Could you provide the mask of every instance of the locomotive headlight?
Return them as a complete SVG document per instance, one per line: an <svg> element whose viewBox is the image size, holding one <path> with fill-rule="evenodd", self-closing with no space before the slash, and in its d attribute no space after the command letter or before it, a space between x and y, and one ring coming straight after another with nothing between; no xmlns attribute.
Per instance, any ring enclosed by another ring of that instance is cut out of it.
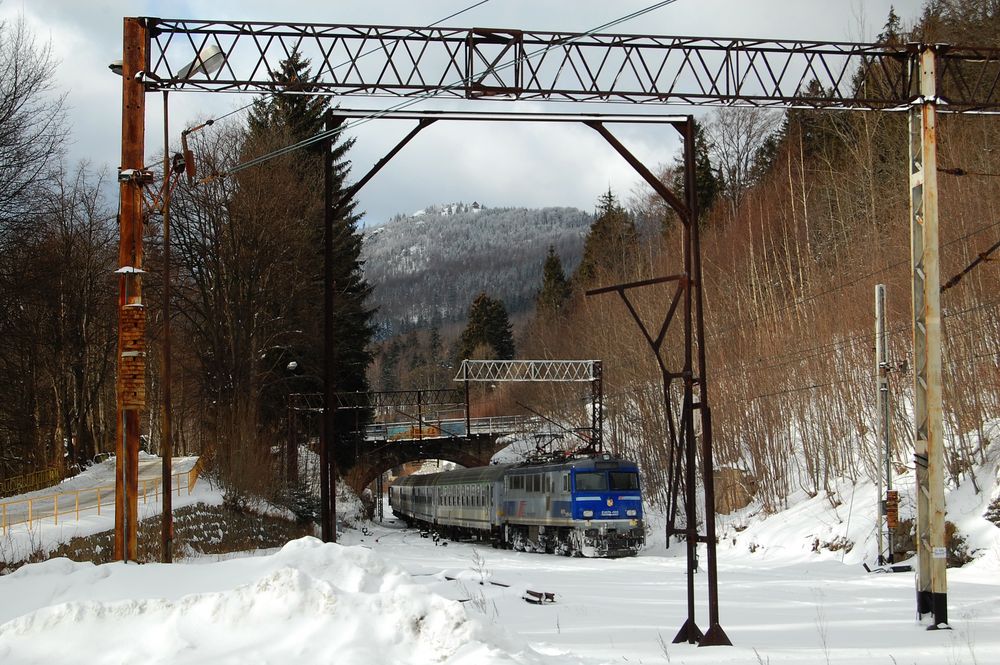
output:
<svg viewBox="0 0 1000 665"><path fill-rule="evenodd" d="M630 517L632 517L636 516L637 511L633 509L631 509L626 511L626 515Z"/></svg>
<svg viewBox="0 0 1000 665"><path fill-rule="evenodd" d="M583 512L583 516L586 517L593 517L593 511L591 510L586 510L584 511Z"/></svg>

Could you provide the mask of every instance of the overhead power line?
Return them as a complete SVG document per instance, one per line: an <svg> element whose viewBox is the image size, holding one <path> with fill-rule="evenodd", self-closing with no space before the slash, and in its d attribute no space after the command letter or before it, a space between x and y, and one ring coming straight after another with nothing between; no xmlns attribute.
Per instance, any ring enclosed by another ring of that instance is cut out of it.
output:
<svg viewBox="0 0 1000 665"><path fill-rule="evenodd" d="M427 25L428 28L437 26L445 21L449 20L487 3L491 0L480 0L480 1L466 7L436 21ZM255 99L247 104L217 117L206 122L205 125L208 126L216 122L251 108L259 100ZM346 66L358 60L371 54L382 50L382 47L376 47L360 54L353 60L345 61L331 67L331 72ZM282 91L276 91L263 96L267 98L281 95Z"/></svg>
<svg viewBox="0 0 1000 665"><path fill-rule="evenodd" d="M874 276L878 275L905 264L909 263L909 259L903 259L873 270L847 281L841 282L833 286L818 292L795 300L769 312L741 320L725 328L710 333L706 337L713 338L734 330L744 325L760 321L828 294L836 292ZM941 244L941 248L947 247L978 234L1000 226L1000 220L973 230L961 236Z"/></svg>
<svg viewBox="0 0 1000 665"><path fill-rule="evenodd" d="M405 100L394 105L353 121L346 122L333 129L320 132L310 137L239 164L225 172L209 176L205 181L221 177L226 177L325 140L347 130L352 129L393 112L404 109L448 91L465 85L465 80L459 80L450 84L441 86L434 90ZM626 15L617 18L579 34L559 40L525 55L523 60L529 60L554 48L566 45L634 19L676 2L678 0L663 0ZM491 71L498 72L515 66L519 62L513 61L496 67Z"/></svg>

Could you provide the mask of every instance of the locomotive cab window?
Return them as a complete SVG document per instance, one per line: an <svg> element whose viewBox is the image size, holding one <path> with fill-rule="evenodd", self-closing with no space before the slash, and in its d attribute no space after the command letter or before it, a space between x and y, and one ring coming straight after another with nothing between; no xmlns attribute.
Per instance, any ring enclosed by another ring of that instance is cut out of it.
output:
<svg viewBox="0 0 1000 665"><path fill-rule="evenodd" d="M599 491L607 489L607 476L601 472L586 472L582 473L577 473L575 481L577 491Z"/></svg>
<svg viewBox="0 0 1000 665"><path fill-rule="evenodd" d="M638 474L634 472L610 472L610 490L639 490L638 478Z"/></svg>

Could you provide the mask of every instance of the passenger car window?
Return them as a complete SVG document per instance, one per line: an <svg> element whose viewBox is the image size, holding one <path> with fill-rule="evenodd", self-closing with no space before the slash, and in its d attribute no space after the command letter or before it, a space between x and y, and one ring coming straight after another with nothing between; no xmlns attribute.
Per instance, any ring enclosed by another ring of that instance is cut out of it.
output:
<svg viewBox="0 0 1000 665"><path fill-rule="evenodd" d="M606 474L599 472L576 473L576 491L584 491L607 490L607 479Z"/></svg>

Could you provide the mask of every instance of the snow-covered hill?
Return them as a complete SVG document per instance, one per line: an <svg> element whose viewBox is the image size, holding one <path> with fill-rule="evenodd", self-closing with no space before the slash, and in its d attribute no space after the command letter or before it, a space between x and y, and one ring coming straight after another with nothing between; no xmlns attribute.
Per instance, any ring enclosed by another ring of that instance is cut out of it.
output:
<svg viewBox="0 0 1000 665"><path fill-rule="evenodd" d="M568 273L578 264L585 235L593 218L591 214L572 208L490 208L477 204L454 203L432 206L409 215L397 215L385 225L366 231L363 251L366 277L375 289L372 304L380 308L376 319L385 332L399 332L409 327L463 320L474 297L482 290L504 301L511 315L528 310L541 283L542 266L549 246L554 246Z"/></svg>

